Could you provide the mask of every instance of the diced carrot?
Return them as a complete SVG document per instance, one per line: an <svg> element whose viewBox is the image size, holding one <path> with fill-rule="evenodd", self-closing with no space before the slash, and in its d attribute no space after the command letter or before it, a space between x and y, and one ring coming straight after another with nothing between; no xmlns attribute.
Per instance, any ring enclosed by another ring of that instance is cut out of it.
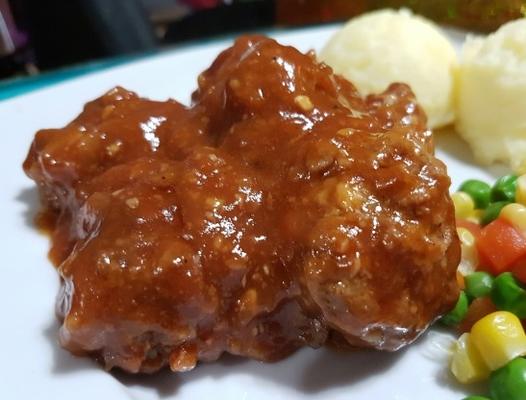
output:
<svg viewBox="0 0 526 400"><path fill-rule="evenodd" d="M484 271L492 274L494 273L494 269L493 269L491 260L484 253L479 250L478 246L477 245L478 255L478 265L476 269L480 271Z"/></svg>
<svg viewBox="0 0 526 400"><path fill-rule="evenodd" d="M518 261L514 263L511 269L511 271L516 278L523 283L526 284L526 255L525 257L521 257Z"/></svg>
<svg viewBox="0 0 526 400"><path fill-rule="evenodd" d="M495 275L509 270L514 263L518 261L521 257L526 256L526 238L514 227L502 219L498 218L483 228L477 240L477 248L483 260Z"/></svg>
<svg viewBox="0 0 526 400"><path fill-rule="evenodd" d="M497 310L491 299L488 297L481 297L473 300L469 307L466 315L463 320L460 324L458 328L461 333L467 332L471 331L472 326L479 320L485 316Z"/></svg>

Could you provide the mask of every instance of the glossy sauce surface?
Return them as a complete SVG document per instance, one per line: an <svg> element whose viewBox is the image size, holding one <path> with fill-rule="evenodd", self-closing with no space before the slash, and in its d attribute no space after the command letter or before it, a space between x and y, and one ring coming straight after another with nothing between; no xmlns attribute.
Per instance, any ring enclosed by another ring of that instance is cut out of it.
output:
<svg viewBox="0 0 526 400"><path fill-rule="evenodd" d="M53 226L51 257L64 281L56 310L64 320L60 332L61 344L74 353L95 355L109 368L116 366L131 372L152 372L167 364L175 371L191 370L199 360L211 361L225 352L266 360L280 359L303 345L317 347L329 343L395 350L415 339L429 324L453 305L458 295L455 273L459 258L459 247L445 166L433 156L432 139L423 114L407 85L394 84L382 95L361 98L352 85L309 56L260 36L245 36L217 57L211 67L200 75L190 108L173 101L159 102L143 99L119 87L87 105L82 113L65 128L38 131L23 168L39 185L42 201Z"/></svg>

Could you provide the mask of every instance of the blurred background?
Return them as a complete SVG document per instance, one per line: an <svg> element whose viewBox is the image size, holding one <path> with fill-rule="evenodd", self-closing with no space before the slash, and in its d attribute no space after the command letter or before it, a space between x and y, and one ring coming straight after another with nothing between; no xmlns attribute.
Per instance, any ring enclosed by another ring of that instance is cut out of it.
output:
<svg viewBox="0 0 526 400"><path fill-rule="evenodd" d="M5 81L38 75L47 71L89 65L94 68L152 52L168 47L172 48L190 41L202 41L221 35L280 27L292 27L341 21L369 10L384 7L408 7L443 24L452 25L485 32L491 31L507 21L526 15L526 1L522 0L277 0L0 0L0 92Z"/></svg>

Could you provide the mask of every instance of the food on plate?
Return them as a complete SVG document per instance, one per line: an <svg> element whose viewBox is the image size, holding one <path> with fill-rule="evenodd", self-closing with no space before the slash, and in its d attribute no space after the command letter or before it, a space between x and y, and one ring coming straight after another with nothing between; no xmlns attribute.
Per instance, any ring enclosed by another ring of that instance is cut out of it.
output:
<svg viewBox="0 0 526 400"><path fill-rule="evenodd" d="M442 318L443 323L457 327L462 334L453 346L450 367L451 372L459 382L466 384L489 380L491 400L526 399L526 336L523 326L526 320L526 176L506 175L497 180L493 186L478 180L467 180L452 196L455 206L462 256L458 271L461 293L454 308Z"/></svg>
<svg viewBox="0 0 526 400"><path fill-rule="evenodd" d="M464 45L458 72L456 87L457 130L470 145L478 161L487 164L497 161L508 163L515 171L523 171L526 167L526 85L526 20L522 19L504 25L496 32L484 38L478 37L469 37Z"/></svg>
<svg viewBox="0 0 526 400"><path fill-rule="evenodd" d="M453 70L456 66L457 60L455 49L434 23L403 9L398 11L386 9L362 15L351 20L331 38L320 53L320 59L332 67L335 71L350 80L362 94L378 93L384 90L393 82L403 82L409 84L416 95L417 99L427 114L429 126L433 128L443 126L453 122L454 117L453 86Z"/></svg>
<svg viewBox="0 0 526 400"><path fill-rule="evenodd" d="M526 398L526 359L518 357L495 372L492 376L490 383L490 392L493 400L522 400Z"/></svg>
<svg viewBox="0 0 526 400"><path fill-rule="evenodd" d="M278 360L302 346L318 347L328 343L366 347L392 351L412 342L436 319L451 308L458 296L456 273L460 252L445 166L434 157L431 133L409 87L403 84L392 84L383 94L361 97L353 85L310 56L261 36L243 36L200 75L190 108L171 100L165 102L149 101L119 87L86 105L83 112L64 128L38 131L23 167L38 185L52 231L51 255L63 280L57 308L63 322L59 333L62 346L77 354L92 354L109 368L118 367L130 372L153 372L168 364L174 372L192 369L198 361L215 360L224 352L265 360Z"/></svg>
<svg viewBox="0 0 526 400"><path fill-rule="evenodd" d="M362 94L378 93L393 82L404 82L410 85L427 114L429 127L436 128L455 122L456 131L469 143L477 160L484 164L504 162L517 172L526 172L526 115L523 111L526 106L526 20L522 19L507 23L496 32L486 37L468 37L463 47L461 59L458 63L456 53L451 43L432 22L403 10L382 9L352 19L330 39L320 54L320 59L351 81Z"/></svg>
<svg viewBox="0 0 526 400"><path fill-rule="evenodd" d="M454 345L451 360L451 371L456 378L460 383L467 384L478 382L487 379L490 374L490 370L486 365L479 352L471 339L471 334L466 332L461 335Z"/></svg>

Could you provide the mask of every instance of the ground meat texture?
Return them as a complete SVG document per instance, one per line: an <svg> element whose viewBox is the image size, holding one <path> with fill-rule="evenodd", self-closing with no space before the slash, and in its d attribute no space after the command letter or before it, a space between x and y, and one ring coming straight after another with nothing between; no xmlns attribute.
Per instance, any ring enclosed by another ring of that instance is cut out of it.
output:
<svg viewBox="0 0 526 400"><path fill-rule="evenodd" d="M118 367L131 372L153 372L168 364L175 371L191 370L198 362L215 360L224 352L268 361L281 359L302 346L318 347L328 343L395 350L415 340L435 319L452 307L458 295L455 274L460 255L445 166L433 156L432 134L426 129L426 118L407 85L393 84L383 94L362 98L352 85L313 58L262 36L244 36L222 54L201 74L189 108L174 101L154 102L118 87L87 105L81 115L64 128L38 131L24 165L25 172L37 182L52 235L51 255L63 280L57 308L63 322L60 332L61 345L77 354L90 354L102 361L107 368Z"/></svg>

